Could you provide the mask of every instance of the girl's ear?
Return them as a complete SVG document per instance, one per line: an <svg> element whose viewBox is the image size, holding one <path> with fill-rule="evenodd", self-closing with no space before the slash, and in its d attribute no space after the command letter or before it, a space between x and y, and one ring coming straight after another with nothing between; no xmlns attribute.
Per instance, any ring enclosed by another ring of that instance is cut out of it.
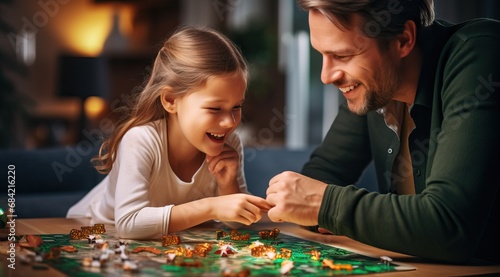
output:
<svg viewBox="0 0 500 277"><path fill-rule="evenodd" d="M162 90L160 95L161 103L164 109L169 113L176 113L175 97L172 96L172 87L168 86L165 86Z"/></svg>

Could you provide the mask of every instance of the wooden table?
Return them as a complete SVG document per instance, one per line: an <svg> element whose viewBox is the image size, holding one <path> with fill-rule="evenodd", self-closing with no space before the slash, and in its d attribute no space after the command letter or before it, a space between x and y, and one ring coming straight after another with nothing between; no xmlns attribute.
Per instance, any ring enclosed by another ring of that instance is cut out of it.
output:
<svg viewBox="0 0 500 277"><path fill-rule="evenodd" d="M481 261L474 261L466 265L454 265L439 263L433 263L410 256L380 249L366 245L343 236L322 235L308 231L296 225L287 223L274 223L265 219L260 222L248 227L248 229L254 229L258 230L271 229L275 227L279 228L283 233L305 239L314 241L341 248L367 256L375 257L386 256L391 257L395 262L409 265L416 268L416 270L400 272L373 274L369 276L381 276L385 277L394 276L451 276L480 275L498 273L500 274L500 264L492 264ZM15 227L16 235L35 234L55 234L68 233L71 229L89 225L89 220L84 219L48 218L50 219L16 219L16 225ZM16 269L11 269L7 267L8 263L5 256L1 256L0 269L4 272L0 276L65 276L65 275L53 269L43 270L33 270L31 266L27 265L23 265L16 261ZM115 234L114 226L110 225L106 225L107 234ZM211 225L203 225L202 227L206 227Z"/></svg>

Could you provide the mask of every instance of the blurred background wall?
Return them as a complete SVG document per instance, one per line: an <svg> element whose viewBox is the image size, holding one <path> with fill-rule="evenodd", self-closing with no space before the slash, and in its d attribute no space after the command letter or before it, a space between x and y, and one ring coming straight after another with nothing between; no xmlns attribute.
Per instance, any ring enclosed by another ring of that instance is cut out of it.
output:
<svg viewBox="0 0 500 277"><path fill-rule="evenodd" d="M149 71L155 56L163 40L178 26L186 24L206 25L222 31L238 44L251 65L251 78L243 111L244 117L240 131L246 145L255 147L284 146L290 148L301 148L319 143L335 116L341 97L333 86L323 86L320 81L321 57L310 48L306 13L297 9L295 0L52 0L22 1L0 0L0 148L37 148L76 144L85 141L98 145L100 135L110 129L113 123L113 111L127 102L127 96L139 90ZM437 17L457 22L476 17L499 18L499 2L492 0L436 0Z"/></svg>

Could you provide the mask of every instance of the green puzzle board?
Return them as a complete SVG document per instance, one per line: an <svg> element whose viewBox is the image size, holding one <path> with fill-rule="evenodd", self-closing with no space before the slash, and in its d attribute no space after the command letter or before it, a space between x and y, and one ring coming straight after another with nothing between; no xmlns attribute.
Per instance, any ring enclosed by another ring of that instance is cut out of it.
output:
<svg viewBox="0 0 500 277"><path fill-rule="evenodd" d="M72 253L61 252L59 259L46 260L45 263L71 276L121 276L128 274L135 276L222 276L223 269L228 269L235 274L243 269L250 270L250 276L281 276L280 270L283 259L274 259L255 257L251 256L251 251L248 247L252 242L258 240L267 245L273 245L279 254L281 248L286 248L292 251L290 260L294 262L294 268L286 275L303 277L312 276L353 275L411 270L415 268L398 265L394 263L384 264L377 258L368 257L338 248L298 238L281 233L276 240L259 240L258 231L252 230L239 230L241 234L250 233L250 241L238 241L230 240L228 236L221 239L226 242L230 242L237 251L235 254L224 257L214 253L218 248L215 230L189 230L177 233L181 237L181 246L194 248L197 244L205 242L211 243L213 248L208 257L199 257L195 255L191 258L184 258L187 262L196 260L202 262L203 266L198 268L177 266L172 264L167 264L166 254L157 255L146 252L128 254L129 258L139 264L139 271L135 273L122 272L121 268L115 266L113 260L119 256L113 257L101 268L84 267L81 262L84 257L91 257L100 252L85 240L70 240L68 234L58 235L40 235L44 242L39 248L40 252L45 253L49 252L51 247L67 245L74 245L79 251ZM129 251L140 246L154 247L163 250L176 249L178 245L162 247L160 241L146 241L122 240L127 242ZM353 271L325 269L320 265L323 258L332 260L337 264L353 264ZM317 261L313 260L308 252L314 249L321 251L321 259ZM118 243L118 239L106 235L102 236L112 246ZM230 230L224 230L228 235Z"/></svg>

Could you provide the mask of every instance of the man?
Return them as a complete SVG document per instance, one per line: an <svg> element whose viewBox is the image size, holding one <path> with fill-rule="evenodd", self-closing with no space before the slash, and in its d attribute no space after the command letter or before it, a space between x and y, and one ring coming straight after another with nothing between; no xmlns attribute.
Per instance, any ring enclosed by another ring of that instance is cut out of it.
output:
<svg viewBox="0 0 500 277"><path fill-rule="evenodd" d="M462 263L477 258L499 261L499 210L500 176L498 172L500 153L500 133L497 126L500 119L499 93L500 81L500 23L492 20L475 20L456 25L434 20L433 0L368 0L352 1L330 0L298 0L299 6L308 11L311 45L323 56L321 82L337 86L347 100L347 106L342 106L324 141L313 153L300 174L286 171L270 179L266 200L274 207L267 212L271 220L291 222L306 226L319 226L336 235L344 235L373 246L420 257L456 263ZM369 192L351 185L357 181L365 168L373 160L376 168L379 193Z"/></svg>

